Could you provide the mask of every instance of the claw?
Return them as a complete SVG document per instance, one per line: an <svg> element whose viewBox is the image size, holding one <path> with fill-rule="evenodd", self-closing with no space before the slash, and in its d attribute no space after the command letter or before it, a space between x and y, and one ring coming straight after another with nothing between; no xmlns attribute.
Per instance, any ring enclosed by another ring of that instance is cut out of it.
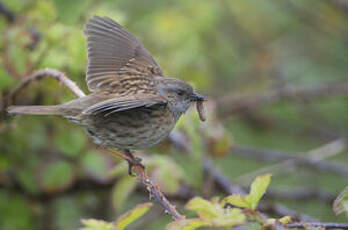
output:
<svg viewBox="0 0 348 230"><path fill-rule="evenodd" d="M145 166L141 163L142 159L138 157L132 156L134 155L129 152L126 152L126 153L130 158L131 159L127 159L128 165L128 174L133 177L137 176L135 175L137 174L133 173L133 167L138 166L143 167L141 168L145 169Z"/></svg>

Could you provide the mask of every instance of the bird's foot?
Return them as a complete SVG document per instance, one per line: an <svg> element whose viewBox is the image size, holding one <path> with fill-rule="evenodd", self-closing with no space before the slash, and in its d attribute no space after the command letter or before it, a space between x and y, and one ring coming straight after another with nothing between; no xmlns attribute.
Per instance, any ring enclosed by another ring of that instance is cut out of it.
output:
<svg viewBox="0 0 348 230"><path fill-rule="evenodd" d="M138 157L136 157L128 150L125 151L125 152L128 157L126 160L127 160L128 164L128 174L131 176L136 176L133 172L133 168L137 167L141 167L144 171L145 167L142 163L141 164L142 159Z"/></svg>

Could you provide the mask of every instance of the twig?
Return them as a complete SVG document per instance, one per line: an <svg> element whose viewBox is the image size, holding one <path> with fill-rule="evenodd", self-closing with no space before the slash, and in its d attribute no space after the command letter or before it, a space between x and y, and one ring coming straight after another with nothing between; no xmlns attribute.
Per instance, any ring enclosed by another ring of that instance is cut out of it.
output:
<svg viewBox="0 0 348 230"><path fill-rule="evenodd" d="M270 91L266 93L258 95L247 95L241 96L240 94L236 95L234 94L223 97L217 100L218 107L222 115L229 115L239 113L243 113L249 111L256 110L267 105L273 104L277 103L281 101L310 101L324 97L334 96L341 95L348 95L348 84L342 83L334 83L314 88L302 89L289 89L289 88Z"/></svg>
<svg viewBox="0 0 348 230"><path fill-rule="evenodd" d="M299 223L293 223L287 224L287 227L290 228L305 228L307 229L309 227L321 227L327 229L348 229L348 223L329 223L311 222L303 222Z"/></svg>
<svg viewBox="0 0 348 230"><path fill-rule="evenodd" d="M295 170L296 166L302 162L294 159L289 159L273 165L264 167L254 171L247 173L235 179L241 183L247 183L251 180L258 175L265 173L282 174ZM307 162L313 165L317 165L322 160L330 156L332 156L342 152L345 148L344 139L338 139L306 153L310 157L305 158Z"/></svg>
<svg viewBox="0 0 348 230"><path fill-rule="evenodd" d="M305 215L298 212L290 209L280 204L275 203L273 204L267 204L261 203L258 208L260 211L268 213L272 213L281 216L279 217L287 216L291 216L292 220L299 221L306 221L311 222L318 221L318 220L310 216Z"/></svg>
<svg viewBox="0 0 348 230"><path fill-rule="evenodd" d="M319 154L321 155L318 159L318 154L316 157L311 156L307 157L298 156L298 153L294 153L278 151L261 149L238 145L236 143L231 150L231 154L232 154L244 157L253 158L259 160L273 162L280 162L278 161L288 162L287 164L304 166L321 171L326 171L348 176L348 166L343 163L337 162L321 161L329 156L337 154L341 152L345 149L347 144L345 139L339 139L327 144L324 152L322 148L320 151L328 155ZM306 153L302 153L301 155L306 155Z"/></svg>
<svg viewBox="0 0 348 230"><path fill-rule="evenodd" d="M269 198L273 199L274 198L281 199L302 200L316 199L330 203L332 203L337 196L337 194L330 193L330 192L323 189L299 188L292 188L291 190L287 189L268 189L265 195L265 198Z"/></svg>
<svg viewBox="0 0 348 230"><path fill-rule="evenodd" d="M247 194L246 190L243 188L239 186L232 185L226 177L222 174L215 168L212 165L209 161L208 161L204 163L204 168L208 173L212 175L216 183L225 193L230 194L236 194L236 193L244 195ZM306 221L315 221L315 219L309 216L301 214L282 205L278 204L270 204L272 205L264 204L260 204L258 209L261 211L269 213L275 213L276 215L283 216L291 216L293 220ZM267 191L266 196L271 197L269 196L273 195L268 192Z"/></svg>
<svg viewBox="0 0 348 230"><path fill-rule="evenodd" d="M167 213L171 215L175 221L185 219L185 216L182 215L176 210L175 206L170 203L160 190L159 186L154 183L147 175L145 171L145 167L137 162L135 163L134 164L133 171L135 172L137 177L145 186L150 195L150 198L154 198L158 203L160 203ZM107 148L106 150L111 152L120 157L128 162L131 162L135 159L133 159L127 155L114 150L114 149Z"/></svg>
<svg viewBox="0 0 348 230"><path fill-rule="evenodd" d="M218 187L219 186L225 193L230 194L237 194L246 195L247 193L242 187L238 186L232 185L227 177L224 176L218 169L213 166L212 162L206 159L205 158L203 166L205 171L212 176Z"/></svg>
<svg viewBox="0 0 348 230"><path fill-rule="evenodd" d="M86 96L84 92L76 85L76 83L71 80L63 73L54 69L51 69L47 68L45 69L36 71L27 77L23 79L23 80L19 86L11 91L8 95L5 101L5 106L12 104L18 93L26 87L32 82L38 80L40 80L46 77L52 77L56 79L64 85L69 89L78 97L82 97Z"/></svg>

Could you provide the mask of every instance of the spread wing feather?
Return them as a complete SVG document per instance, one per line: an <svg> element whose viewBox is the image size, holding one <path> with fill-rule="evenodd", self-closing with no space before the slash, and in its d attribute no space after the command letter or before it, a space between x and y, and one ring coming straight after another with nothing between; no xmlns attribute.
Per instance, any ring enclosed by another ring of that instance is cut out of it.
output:
<svg viewBox="0 0 348 230"><path fill-rule="evenodd" d="M88 87L90 91L105 90L105 89L113 91L116 93L127 84L130 85L132 84L126 80L135 76L146 79L141 82L149 88L153 87L151 84L153 76L162 76L162 72L158 65L149 52L138 42L136 38L120 25L109 18L105 17L94 16L86 23L84 31L87 39L88 66L86 79ZM120 83L121 79L124 82Z"/></svg>
<svg viewBox="0 0 348 230"><path fill-rule="evenodd" d="M82 112L83 114L88 115L96 115L101 113L105 116L107 116L113 113L124 111L128 110L142 107L145 108L149 108L156 105L166 105L167 101L163 98L159 96L155 95L146 95L148 96L138 97L115 98L114 98L98 103L88 108Z"/></svg>

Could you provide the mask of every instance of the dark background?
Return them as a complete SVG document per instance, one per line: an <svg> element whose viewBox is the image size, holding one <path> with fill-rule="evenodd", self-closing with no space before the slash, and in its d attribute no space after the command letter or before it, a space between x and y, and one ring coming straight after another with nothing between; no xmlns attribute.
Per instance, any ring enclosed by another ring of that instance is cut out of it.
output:
<svg viewBox="0 0 348 230"><path fill-rule="evenodd" d="M348 160L347 156L348 112L348 5L347 1L331 0L266 0L262 1L190 0L162 1L158 0L104 0L12 0L0 2L0 90L2 99L26 76L39 69L48 67L63 71L87 93L84 80L87 58L82 26L92 15L109 16L124 26L141 40L160 65L166 76L181 78L193 84L200 93L208 96L208 121L204 124L199 122L196 112L191 111L182 118L170 139L152 149L136 153L144 158L150 175L180 210L193 193L207 198L227 195L214 182L213 177L203 170L204 162L209 161L229 179L231 184L247 187L255 176L268 172L274 176L268 193L261 203L270 206L280 204L296 212L323 221L347 221L346 215L334 216L331 206L333 200L348 183ZM61 118L44 116L7 117L2 110L0 121L0 230L28 229L78 229L81 218L113 220L136 204L147 201L148 197L141 186L136 186L136 179L128 177L126 165L107 153L98 151L81 128ZM15 104L58 104L74 98L73 94L54 80L46 79L32 84L18 95ZM171 219L157 206L129 229L162 229Z"/></svg>

